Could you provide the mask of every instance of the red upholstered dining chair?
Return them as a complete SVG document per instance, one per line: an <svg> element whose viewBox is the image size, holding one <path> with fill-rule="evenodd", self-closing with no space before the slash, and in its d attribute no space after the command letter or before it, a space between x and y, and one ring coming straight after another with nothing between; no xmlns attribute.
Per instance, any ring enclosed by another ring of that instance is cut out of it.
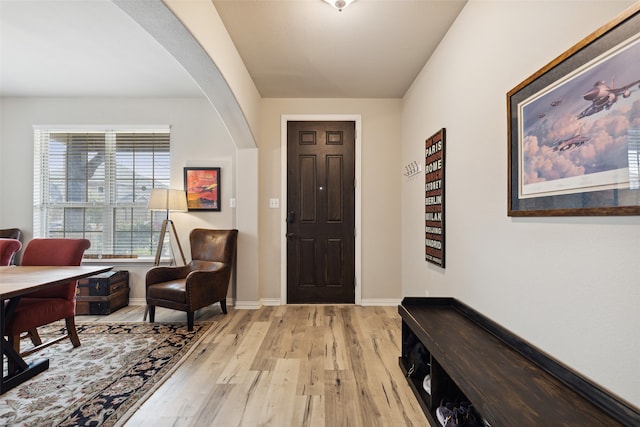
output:
<svg viewBox="0 0 640 427"><path fill-rule="evenodd" d="M6 266L10 265L15 253L21 249L22 245L19 240L13 239L0 238L0 266Z"/></svg>
<svg viewBox="0 0 640 427"><path fill-rule="evenodd" d="M185 266L175 267L167 267L161 266L150 269L146 275L146 299L149 310L150 323L155 321L155 307L158 306L187 312L187 329L192 332L194 324L194 311L220 301L222 313L227 314L226 299L236 250L238 230L213 230L196 228L190 232L191 262Z"/></svg>
<svg viewBox="0 0 640 427"><path fill-rule="evenodd" d="M18 228L11 228L7 229L0 229L0 238L11 239L19 240L22 245L22 231ZM16 264L17 260L19 249L14 255L9 264Z"/></svg>
<svg viewBox="0 0 640 427"><path fill-rule="evenodd" d="M26 332L36 348L26 351L21 354L26 355L69 337L74 347L78 347L80 343L75 324L76 290L77 280L34 292L20 299L11 318L6 326L5 333L15 350L20 354L20 334ZM21 266L80 266L84 252L90 247L90 241L86 239L56 238L42 238L29 241L24 251ZM65 319L67 334L43 344L36 328L62 319Z"/></svg>

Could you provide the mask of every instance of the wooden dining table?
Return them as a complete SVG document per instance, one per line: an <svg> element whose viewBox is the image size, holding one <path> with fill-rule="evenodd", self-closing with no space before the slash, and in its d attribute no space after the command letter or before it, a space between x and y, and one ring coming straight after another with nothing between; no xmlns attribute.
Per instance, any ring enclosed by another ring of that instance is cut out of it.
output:
<svg viewBox="0 0 640 427"><path fill-rule="evenodd" d="M112 266L0 266L0 298L3 302L0 306L0 322L1 340L0 351L2 358L2 377L0 381L0 395L49 368L49 359L41 359L28 363L15 350L4 335L5 327L21 297L35 291L46 288L66 283L112 270ZM7 367L5 371L5 362Z"/></svg>

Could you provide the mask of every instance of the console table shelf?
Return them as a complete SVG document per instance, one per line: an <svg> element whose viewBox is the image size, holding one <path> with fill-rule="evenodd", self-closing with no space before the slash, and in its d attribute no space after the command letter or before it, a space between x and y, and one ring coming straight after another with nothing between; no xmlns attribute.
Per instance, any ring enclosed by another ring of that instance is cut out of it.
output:
<svg viewBox="0 0 640 427"><path fill-rule="evenodd" d="M432 426L439 426L434 413L442 401L470 401L485 421L492 426L602 426L621 426L640 425L640 410L614 396L457 300L450 298L405 298L398 308L402 321L403 346L399 362L405 375L409 367L407 343L416 337L427 349L431 371L431 394L422 389L422 379L409 378L409 382Z"/></svg>

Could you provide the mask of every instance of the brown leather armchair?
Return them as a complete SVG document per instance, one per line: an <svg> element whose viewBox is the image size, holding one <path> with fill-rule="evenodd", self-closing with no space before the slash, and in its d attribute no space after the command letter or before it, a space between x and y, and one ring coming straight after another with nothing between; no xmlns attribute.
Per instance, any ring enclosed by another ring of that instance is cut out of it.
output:
<svg viewBox="0 0 640 427"><path fill-rule="evenodd" d="M149 311L150 323L155 321L155 307L158 306L187 312L187 323L189 332L193 330L195 311L206 306L219 302L223 313L227 314L226 298L236 250L238 230L219 230L195 229L190 232L191 262L185 266L177 267L167 267L161 266L150 269L146 275L146 298Z"/></svg>

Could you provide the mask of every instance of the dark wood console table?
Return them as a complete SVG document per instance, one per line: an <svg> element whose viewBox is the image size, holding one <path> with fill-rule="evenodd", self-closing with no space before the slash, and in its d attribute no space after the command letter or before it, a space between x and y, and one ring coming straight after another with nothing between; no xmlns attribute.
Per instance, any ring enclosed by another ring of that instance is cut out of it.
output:
<svg viewBox="0 0 640 427"><path fill-rule="evenodd" d="M398 308L402 321L402 354L399 359L400 366L406 376L409 365L409 342L419 340L427 350L426 362L430 364L431 389L429 394L422 388L422 378L408 378L411 387L432 426L440 426L434 413L442 401L470 401L485 421L492 426L640 426L640 410L610 393L557 361L459 301L451 298L405 298Z"/></svg>

